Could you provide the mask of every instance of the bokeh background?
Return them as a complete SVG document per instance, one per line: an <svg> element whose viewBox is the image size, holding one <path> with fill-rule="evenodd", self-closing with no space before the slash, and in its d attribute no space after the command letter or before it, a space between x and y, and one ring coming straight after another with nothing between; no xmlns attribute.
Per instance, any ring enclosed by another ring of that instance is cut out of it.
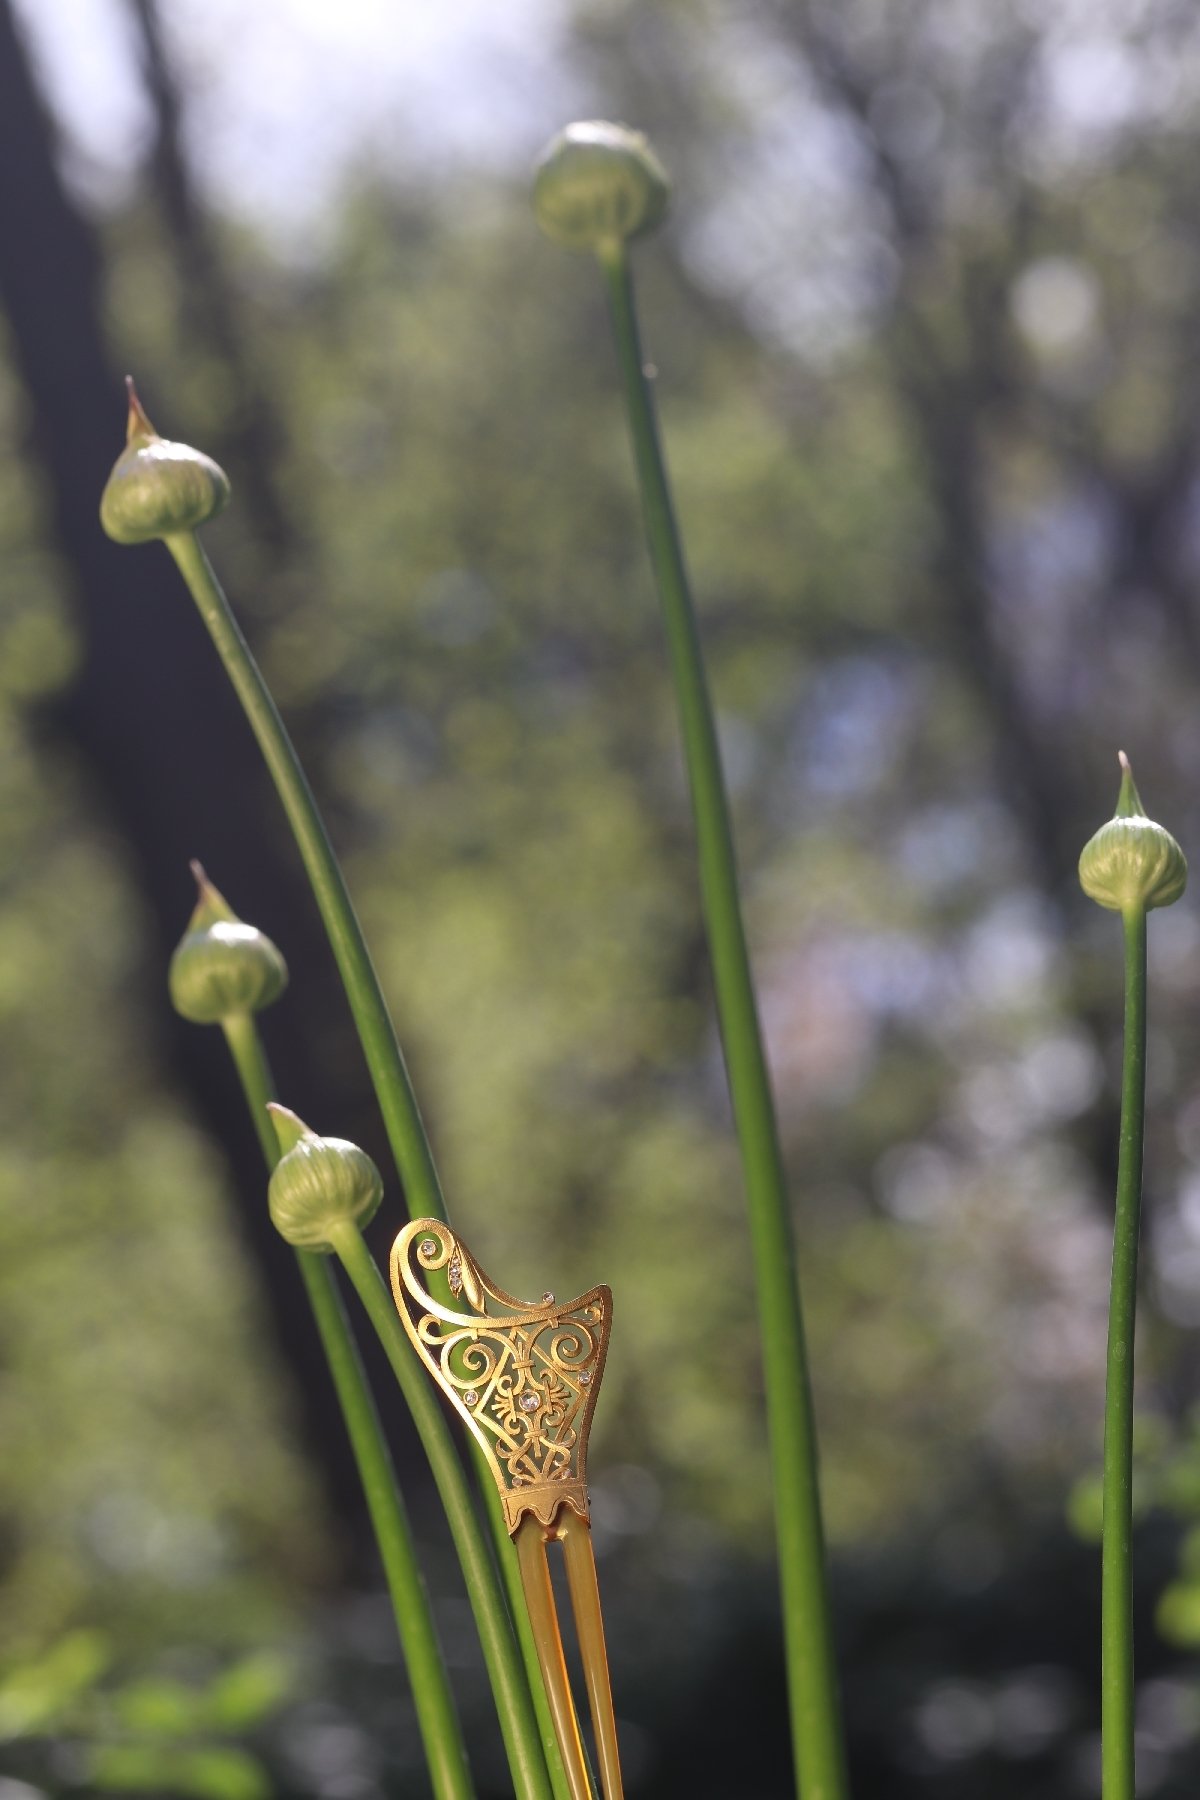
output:
<svg viewBox="0 0 1200 1800"><path fill-rule="evenodd" d="M131 367L159 429L218 455L237 493L207 540L307 761L347 865L430 1123L455 1219L487 1267L515 1292L612 1283L619 1321L593 1448L596 1527L631 1795L769 1800L790 1793L751 1275L693 876L690 818L595 271L539 239L526 202L531 158L570 116L623 117L650 130L676 180L671 225L638 253L645 321L716 689L801 1245L857 1800L1064 1800L1098 1794L1098 1462L1120 1013L1119 927L1077 892L1077 850L1112 808L1123 746L1150 809L1194 852L1200 839L1200 18L1183 0L578 0L339 0L0 0L0 1800L108 1792L376 1800L426 1793L385 1597L289 1257L267 1223L257 1154L218 1039L169 1015L163 969L191 907L189 856L285 948L294 986L264 1025L284 1096L317 1127L385 1151L318 925L252 745L165 551L108 546L94 512L124 429L119 375ZM1139 1791L1172 1800L1200 1779L1200 1337L1200 926L1192 897L1151 921L1152 1028L1140 1384ZM504 1770L455 1565L384 1371L380 1384L485 1791L504 1793ZM393 1186L374 1239L382 1251L404 1215Z"/></svg>

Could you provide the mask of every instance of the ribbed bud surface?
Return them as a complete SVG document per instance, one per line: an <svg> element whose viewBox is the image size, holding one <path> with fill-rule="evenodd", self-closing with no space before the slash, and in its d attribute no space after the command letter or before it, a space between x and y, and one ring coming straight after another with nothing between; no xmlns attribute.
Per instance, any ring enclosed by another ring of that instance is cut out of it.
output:
<svg viewBox="0 0 1200 1800"><path fill-rule="evenodd" d="M136 544L194 530L220 512L230 496L229 480L214 459L189 446L162 439L150 424L129 381L130 407L127 445L114 466L101 498L100 519L107 536L122 544Z"/></svg>
<svg viewBox="0 0 1200 1800"><path fill-rule="evenodd" d="M539 162L534 177L533 204L538 223L547 236L570 249L597 251L651 230L666 215L669 199L669 178L645 136L629 127L600 120L571 124L550 143Z"/></svg>
<svg viewBox="0 0 1200 1800"><path fill-rule="evenodd" d="M169 993L175 1010L192 1023L215 1024L233 1015L258 1012L278 999L288 984L288 969L280 950L264 932L238 918L196 862L192 866L200 894L186 932L171 959L168 976Z"/></svg>
<svg viewBox="0 0 1200 1800"><path fill-rule="evenodd" d="M1145 815L1127 760L1122 756L1123 775L1116 815L1096 832L1084 847L1079 860L1079 877L1085 892L1102 907L1122 911L1138 907L1148 910L1172 904L1185 892L1188 864L1181 847L1168 831Z"/></svg>
<svg viewBox="0 0 1200 1800"><path fill-rule="evenodd" d="M215 1024L232 1014L257 1012L276 1001L287 987L288 973L284 958L271 939L252 925L240 922L217 922L202 930L186 933L171 960L168 977L171 1000L177 1012L194 1023Z"/></svg>
<svg viewBox="0 0 1200 1800"><path fill-rule="evenodd" d="M330 1233L337 1225L351 1223L362 1229L376 1213L384 1192L380 1174L370 1157L353 1143L339 1138L319 1137L303 1128L304 1135L283 1155L270 1179L268 1198L271 1218L282 1236L296 1248L323 1253L331 1253ZM271 1109L276 1116L283 1109Z"/></svg>

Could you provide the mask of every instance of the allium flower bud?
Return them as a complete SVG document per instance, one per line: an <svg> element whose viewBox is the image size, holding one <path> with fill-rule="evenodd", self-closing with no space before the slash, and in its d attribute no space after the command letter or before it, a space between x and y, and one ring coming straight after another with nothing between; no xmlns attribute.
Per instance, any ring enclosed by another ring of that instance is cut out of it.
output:
<svg viewBox="0 0 1200 1800"><path fill-rule="evenodd" d="M360 1229L370 1222L382 1200L383 1186L378 1169L366 1153L347 1140L317 1136L291 1110L273 1103L269 1107L282 1153L267 1188L271 1219L283 1237L296 1248L328 1254L335 1249L329 1238L338 1225L352 1224Z"/></svg>
<svg viewBox="0 0 1200 1800"><path fill-rule="evenodd" d="M600 121L572 123L549 144L536 167L533 192L534 213L545 235L571 249L601 251L654 228L666 214L669 200L669 178L644 135L624 125Z"/></svg>
<svg viewBox="0 0 1200 1800"><path fill-rule="evenodd" d="M1141 907L1147 910L1172 904L1185 892L1188 865L1179 845L1171 834L1145 815L1127 757L1121 752L1122 781L1115 816L1088 841L1079 859L1079 877L1085 892L1101 906L1120 911Z"/></svg>
<svg viewBox="0 0 1200 1800"><path fill-rule="evenodd" d="M136 544L194 530L220 512L230 496L230 483L220 466L208 456L192 447L160 438L142 408L131 378L127 378L129 413L126 447L114 466L101 498L100 517L104 531L119 544Z"/></svg>
<svg viewBox="0 0 1200 1800"><path fill-rule="evenodd" d="M239 920L217 889L209 882L200 863L191 864L200 895L186 931L171 960L167 977L171 999L176 1011L194 1023L215 1024L233 1015L254 1013L272 1004L285 990L289 974L282 954L265 933Z"/></svg>

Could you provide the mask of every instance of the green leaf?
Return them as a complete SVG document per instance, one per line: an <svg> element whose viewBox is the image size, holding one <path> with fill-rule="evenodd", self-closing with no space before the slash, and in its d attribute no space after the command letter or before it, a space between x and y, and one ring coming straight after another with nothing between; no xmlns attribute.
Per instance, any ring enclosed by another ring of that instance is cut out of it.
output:
<svg viewBox="0 0 1200 1800"><path fill-rule="evenodd" d="M203 1728L206 1718L205 1696L177 1681L165 1677L149 1676L129 1683L112 1698L118 1723L133 1734L158 1738L176 1738L194 1735Z"/></svg>
<svg viewBox="0 0 1200 1800"><path fill-rule="evenodd" d="M172 1792L176 1758L174 1750L155 1745L127 1744L95 1744L85 1751L84 1760L91 1782L98 1789L105 1792Z"/></svg>
<svg viewBox="0 0 1200 1800"><path fill-rule="evenodd" d="M1092 1472L1077 1480L1070 1493L1067 1503L1067 1520L1071 1530L1085 1542L1097 1543L1101 1542L1103 1515L1103 1484L1099 1472Z"/></svg>
<svg viewBox="0 0 1200 1800"><path fill-rule="evenodd" d="M1171 1643L1183 1647L1194 1647L1200 1644L1200 1585L1187 1582L1175 1582L1166 1589L1160 1598L1156 1612L1156 1625L1162 1637Z"/></svg>
<svg viewBox="0 0 1200 1800"><path fill-rule="evenodd" d="M107 1636L98 1630L80 1629L66 1635L43 1656L11 1672L0 1684L0 1741L37 1734L53 1727L105 1672L112 1658Z"/></svg>
<svg viewBox="0 0 1200 1800"><path fill-rule="evenodd" d="M158 1745L109 1744L93 1747L87 1759L90 1778L95 1788L107 1793L174 1795L180 1800L270 1800L271 1784L260 1763L245 1751L224 1745L179 1749Z"/></svg>
<svg viewBox="0 0 1200 1800"><path fill-rule="evenodd" d="M195 1796L195 1800L271 1800L272 1785L258 1760L244 1750L230 1746L213 1746L196 1749L180 1766L181 1778L178 1790L181 1796Z"/></svg>
<svg viewBox="0 0 1200 1800"><path fill-rule="evenodd" d="M258 1724L286 1698L294 1682L294 1670L286 1658L268 1651L246 1657L217 1676L203 1697L204 1718L211 1729L232 1733L248 1730Z"/></svg>

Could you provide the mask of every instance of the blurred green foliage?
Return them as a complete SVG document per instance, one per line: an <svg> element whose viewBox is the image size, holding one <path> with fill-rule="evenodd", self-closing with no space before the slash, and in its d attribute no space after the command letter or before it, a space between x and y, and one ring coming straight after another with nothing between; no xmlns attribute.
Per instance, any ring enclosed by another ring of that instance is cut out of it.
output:
<svg viewBox="0 0 1200 1800"><path fill-rule="evenodd" d="M763 1007L794 1186L823 1442L828 1524L844 1573L922 1545L929 1585L952 1598L984 1592L1031 1534L1051 1529L1099 1447L1120 968L1113 930L1073 890L1073 855L1112 806L1122 742L1154 816L1197 843L1196 491L1194 121L1150 105L1106 136L1058 122L1042 90L1070 25L1002 7L938 53L938 9L853 6L823 25L863 75L866 113L811 74L810 10L747 9L740 36L718 7L585 7L573 44L600 110L631 112L662 137L681 191L675 235L640 255L647 332L722 718ZM613 1283L618 1321L594 1449L596 1518L631 1678L672 1661L665 1619L683 1617L692 1674L714 1636L720 1570L768 1559L765 1453L744 1221L703 959L687 805L601 309L591 269L539 241L518 182L479 168L435 184L360 178L303 259L230 225L220 243L248 352L286 427L277 480L299 547L273 564L237 504L238 398L228 367L185 328L174 247L144 195L103 218L113 351L134 366L158 428L229 459L236 500L207 538L326 803L431 1122L455 1222L513 1292ZM0 1017L10 1045L0 1096L0 1653L32 1678L68 1630L102 1627L118 1668L141 1662L146 1706L202 1705L152 1672L181 1641L225 1653L288 1636L327 1578L333 1549L225 1195L225 1173L154 1062L162 974L143 967L139 903L120 844L52 725L76 655L71 614L14 378L0 374ZM1200 933L1190 901L1153 924L1147 1296L1139 1369L1147 1412L1183 1419L1193 1396L1200 1303ZM919 1692L913 1653L910 1768L974 1769ZM253 1793L235 1746L200 1745L178 1792ZM1158 1616L1174 1643L1200 1639L1191 1540ZM806 147L833 114L852 140L823 213ZM1179 1514L1195 1448L1155 1461L1148 1516ZM165 1784L153 1742L99 1769L127 1789ZM1169 31L1109 25L1149 71ZM928 151L894 147L926 101L937 124ZM162 604L188 604L164 557ZM1095 1518L1085 1484L1070 1503L1076 1526ZM288 950L286 919L255 920ZM237 901L237 870L210 871Z"/></svg>
<svg viewBox="0 0 1200 1800"><path fill-rule="evenodd" d="M0 1089L0 1438L3 1442L4 1603L0 1610L0 1655L40 1646L79 1621L102 1622L127 1649L190 1629L229 1642L254 1641L280 1617L291 1581L312 1579L323 1562L312 1514L312 1481L287 1441L253 1290L220 1207L220 1167L161 1081L142 1022L147 1001L139 950L140 902L88 795L86 777L47 742L29 709L69 675L72 637L52 553L36 541L38 490L27 458L3 456L13 492L0 515L7 577L4 589L5 691L1 710L3 880L0 886L0 1009L9 1055ZM257 1542L275 1546L260 1584L245 1586L240 1566ZM11 450L20 412L10 379L1 408Z"/></svg>
<svg viewBox="0 0 1200 1800"><path fill-rule="evenodd" d="M293 1671L276 1655L257 1652L228 1665L202 1684L159 1676L137 1677L115 1684L108 1681L113 1645L100 1630L78 1629L58 1640L44 1655L26 1662L0 1684L0 1743L17 1746L23 1772L43 1775L38 1751L49 1753L48 1770L74 1764L73 1789L100 1793L173 1795L185 1800L266 1800L273 1790L263 1764L243 1746L223 1740L252 1731L282 1704L293 1684Z"/></svg>

